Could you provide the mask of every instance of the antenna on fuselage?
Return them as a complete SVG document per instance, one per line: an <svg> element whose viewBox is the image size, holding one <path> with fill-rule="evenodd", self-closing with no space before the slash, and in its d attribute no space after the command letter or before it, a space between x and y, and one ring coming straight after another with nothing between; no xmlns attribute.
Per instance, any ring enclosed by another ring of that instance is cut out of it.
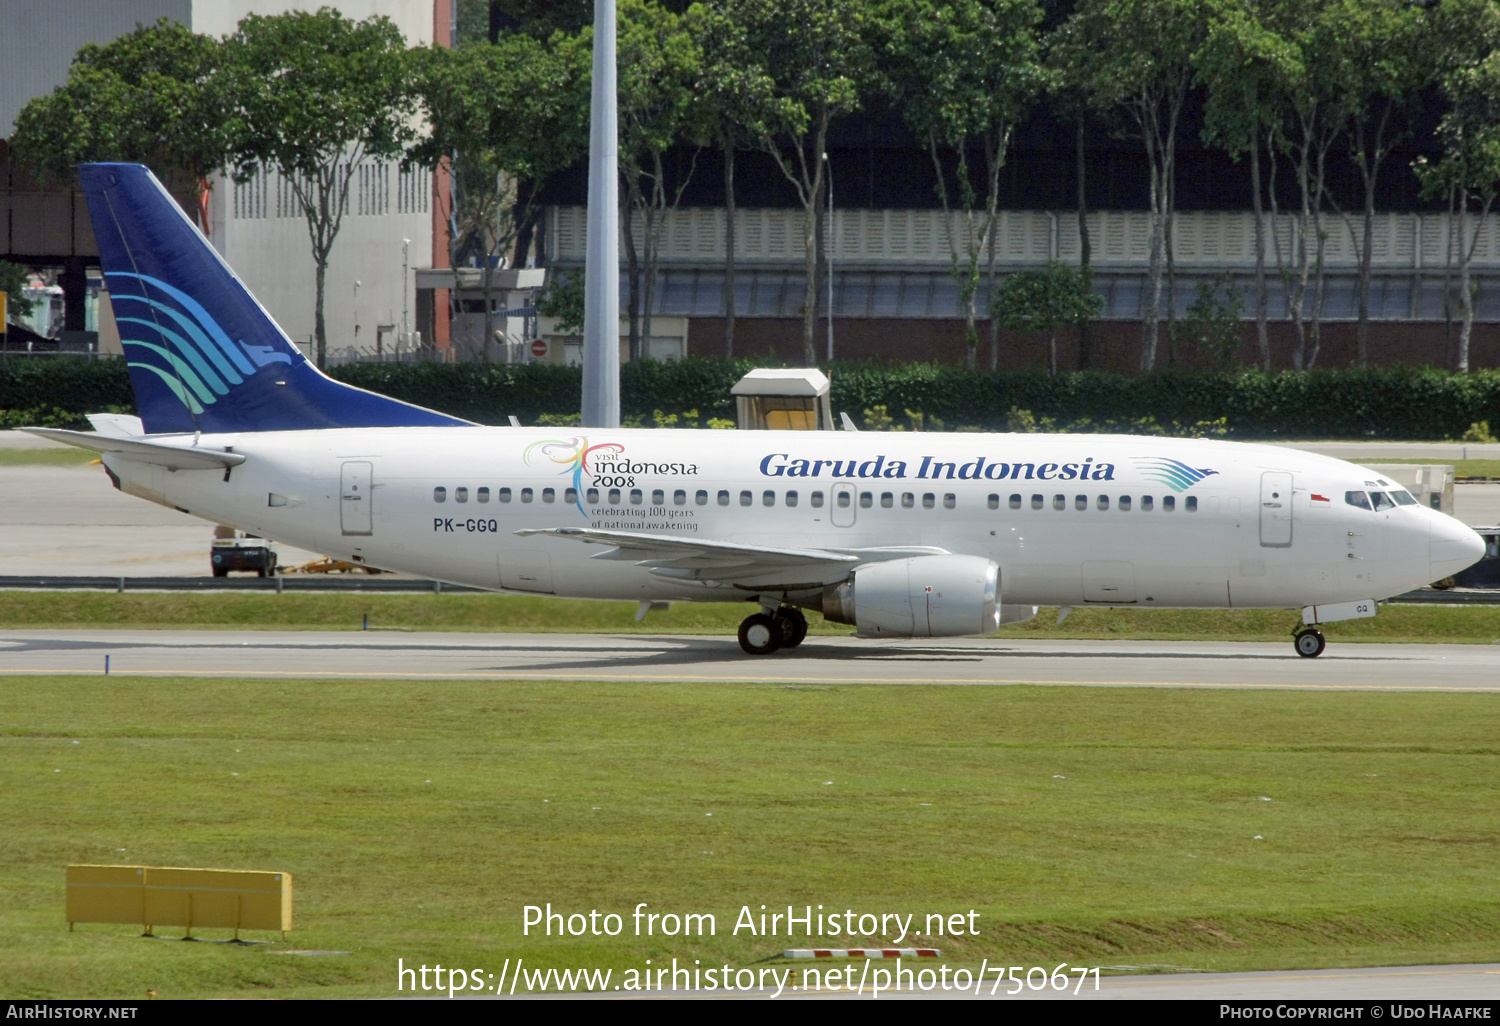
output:
<svg viewBox="0 0 1500 1026"><path fill-rule="evenodd" d="M589 163L588 219L585 276L585 307L583 345L582 424L586 427L618 428L620 421L619 376L618 140L617 135L616 40L616 0L595 0Z"/></svg>

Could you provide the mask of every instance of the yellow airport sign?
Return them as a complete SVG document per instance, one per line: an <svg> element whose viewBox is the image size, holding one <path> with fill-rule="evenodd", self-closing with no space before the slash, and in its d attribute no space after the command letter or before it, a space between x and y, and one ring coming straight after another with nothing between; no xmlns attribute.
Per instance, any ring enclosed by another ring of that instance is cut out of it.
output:
<svg viewBox="0 0 1500 1026"><path fill-rule="evenodd" d="M75 923L140 923L148 935L155 926L185 927L189 936L194 928L222 928L234 930L236 938L240 929L288 932L292 927L292 874L282 872L168 867L95 865L80 864L67 866L66 915L70 930Z"/></svg>

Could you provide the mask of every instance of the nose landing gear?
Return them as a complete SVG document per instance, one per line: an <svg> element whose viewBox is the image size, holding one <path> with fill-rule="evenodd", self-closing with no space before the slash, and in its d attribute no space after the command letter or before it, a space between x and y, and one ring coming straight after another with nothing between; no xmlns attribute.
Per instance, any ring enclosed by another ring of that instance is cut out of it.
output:
<svg viewBox="0 0 1500 1026"><path fill-rule="evenodd" d="M772 614L761 612L747 617L740 626L738 634L739 643L745 652L752 655L768 655L780 648L794 648L801 644L807 634L808 626L805 616L799 608L783 605Z"/></svg>
<svg viewBox="0 0 1500 1026"><path fill-rule="evenodd" d="M1318 656L1325 650L1326 640L1322 632L1314 628L1306 628L1294 631L1294 646L1299 656L1307 658L1314 658Z"/></svg>

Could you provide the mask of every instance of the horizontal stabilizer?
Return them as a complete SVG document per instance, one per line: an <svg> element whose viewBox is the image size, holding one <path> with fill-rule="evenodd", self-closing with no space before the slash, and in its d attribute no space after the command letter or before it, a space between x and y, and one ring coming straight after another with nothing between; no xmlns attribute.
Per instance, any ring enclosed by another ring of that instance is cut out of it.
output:
<svg viewBox="0 0 1500 1026"><path fill-rule="evenodd" d="M134 461L163 466L171 470L208 469L223 470L243 463L246 458L243 454L186 446L177 446L99 433L43 428L23 428L30 434L101 453L115 453Z"/></svg>

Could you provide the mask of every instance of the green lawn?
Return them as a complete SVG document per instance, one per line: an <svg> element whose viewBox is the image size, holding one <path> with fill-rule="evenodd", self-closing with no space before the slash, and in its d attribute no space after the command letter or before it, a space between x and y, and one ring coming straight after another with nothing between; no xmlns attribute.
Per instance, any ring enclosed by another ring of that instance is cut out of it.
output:
<svg viewBox="0 0 1500 1026"><path fill-rule="evenodd" d="M1456 477L1481 477L1500 478L1500 460L1487 459L1447 460L1434 458L1424 459L1400 458L1377 458L1364 461L1356 458L1349 461L1354 463L1409 464L1437 465L1448 464L1454 466Z"/></svg>
<svg viewBox="0 0 1500 1026"><path fill-rule="evenodd" d="M31 628L358 630L368 614L371 628L431 631L669 633L733 635L742 619L754 609L747 603L680 603L635 622L636 604L492 594L214 593L136 593L0 590L0 629ZM1056 625L1057 609L1052 606L1028 622L1004 626L998 636L1007 638L1286 641L1299 614L1288 610L1190 610L1076 609L1061 626ZM1331 641L1493 643L1500 641L1500 606L1384 605L1376 618L1324 625ZM810 613L812 633L819 635L851 634L853 628L827 622Z"/></svg>
<svg viewBox="0 0 1500 1026"><path fill-rule="evenodd" d="M979 936L941 940L950 964L1178 966L1217 969L1500 960L1500 695L1176 691L1172 690L482 682L400 682L0 677L0 993L9 998L185 996L393 996L396 960L498 972L507 957L533 964L622 970L671 960L744 966L777 954L789 941L729 932L741 906L825 905L826 911L978 913ZM288 943L250 948L140 940L129 926L64 926L63 867L73 861L274 868L295 874L297 923ZM713 938L522 938L522 905L627 914L644 900L654 912L714 912L719 929ZM281 947L349 951L329 957L278 957Z"/></svg>
<svg viewBox="0 0 1500 1026"><path fill-rule="evenodd" d="M67 466L84 465L98 458L99 454L90 450L70 446L58 448L23 449L0 448L0 467L15 466Z"/></svg>

